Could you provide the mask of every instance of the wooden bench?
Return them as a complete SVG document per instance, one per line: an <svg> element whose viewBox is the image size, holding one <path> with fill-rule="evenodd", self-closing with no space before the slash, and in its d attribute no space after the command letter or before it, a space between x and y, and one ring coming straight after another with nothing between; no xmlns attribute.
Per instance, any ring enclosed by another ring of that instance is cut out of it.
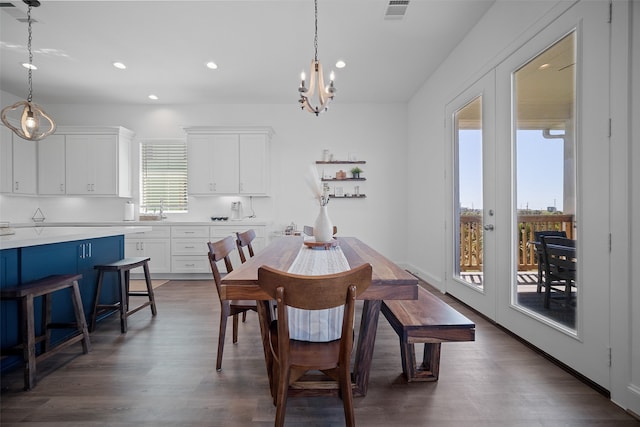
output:
<svg viewBox="0 0 640 427"><path fill-rule="evenodd" d="M13 299L19 301L20 313L20 342L16 347L9 349L2 349L2 354L13 354L14 350L18 350L22 354L24 375L24 390L31 390L36 384L36 367L37 363L65 348L77 342L81 342L84 355L90 351L90 340L82 303L78 282L83 276L79 274L73 275L61 275L51 276L14 287L0 289L0 299L5 300ZM70 295L75 318L75 322L70 323L52 322L52 314L53 294L70 288ZM51 329L73 329L77 332L59 343L52 345L51 340ZM34 300L39 297L43 297L41 324L39 331L36 327L36 317ZM42 343L39 355L37 350L38 343Z"/></svg>
<svg viewBox="0 0 640 427"><path fill-rule="evenodd" d="M440 353L441 343L451 341L475 341L475 324L443 301L423 288L419 286L418 300L399 300L383 301L382 312L398 335L400 339L400 343L403 372L408 382L415 381L437 381L439 373ZM422 366L416 366L415 343L425 343Z"/></svg>

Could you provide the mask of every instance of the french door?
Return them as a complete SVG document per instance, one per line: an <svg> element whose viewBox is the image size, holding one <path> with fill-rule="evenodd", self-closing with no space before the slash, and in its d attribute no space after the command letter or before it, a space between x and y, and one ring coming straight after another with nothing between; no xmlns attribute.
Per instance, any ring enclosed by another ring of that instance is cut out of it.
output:
<svg viewBox="0 0 640 427"><path fill-rule="evenodd" d="M447 184L451 194L447 225L448 234L446 288L448 292L605 388L609 388L609 181L609 41L608 2L578 2L447 105L448 150L450 157ZM562 231L576 244L576 281L555 283L553 295L547 307L543 296L547 288L544 271L539 271L534 232L544 230Z"/></svg>

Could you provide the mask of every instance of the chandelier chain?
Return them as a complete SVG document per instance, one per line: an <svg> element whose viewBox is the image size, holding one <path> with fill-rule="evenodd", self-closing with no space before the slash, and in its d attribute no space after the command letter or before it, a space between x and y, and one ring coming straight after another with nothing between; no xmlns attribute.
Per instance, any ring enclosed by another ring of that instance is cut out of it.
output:
<svg viewBox="0 0 640 427"><path fill-rule="evenodd" d="M28 79L28 83L29 91L27 100L29 103L32 102L32 63L33 59L32 48L32 25L31 12L32 6L29 4L27 17L28 21L28 45L27 43L29 58Z"/></svg>
<svg viewBox="0 0 640 427"><path fill-rule="evenodd" d="M317 64L318 60L318 2L319 1L315 0L315 36L314 40L315 56L315 61Z"/></svg>

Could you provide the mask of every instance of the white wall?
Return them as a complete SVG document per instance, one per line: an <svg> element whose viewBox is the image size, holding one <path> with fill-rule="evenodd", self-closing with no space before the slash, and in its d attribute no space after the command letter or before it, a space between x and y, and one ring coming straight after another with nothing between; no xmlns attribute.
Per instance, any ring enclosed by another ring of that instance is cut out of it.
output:
<svg viewBox="0 0 640 427"><path fill-rule="evenodd" d="M46 105L45 110L61 125L121 125L136 132L135 143L147 139L185 139L183 127L203 125L220 126L270 126L276 131L271 143L272 198L253 198L254 209L259 219L272 221L275 230L281 230L293 221L297 226L312 225L319 210L304 179L310 165L321 158L323 149L329 149L337 159L346 159L348 154L354 152L367 163L362 166L367 181L360 183L360 191L367 194L367 199L349 200L332 200L329 205L329 215L341 235L357 236L395 261L402 263L406 260L405 207L407 203L406 158L407 129L405 104L364 105L344 105L337 98L329 111L319 117L299 110L295 98L287 105L206 105L172 106L92 105ZM15 222L29 222L36 208L40 206L48 221L122 220L124 199L103 198L17 197L0 195L0 220ZM169 215L169 219L207 221L213 215L230 214L231 197L191 197L189 215ZM134 149L134 187L137 187L137 149ZM247 214L250 202L246 197L241 199Z"/></svg>

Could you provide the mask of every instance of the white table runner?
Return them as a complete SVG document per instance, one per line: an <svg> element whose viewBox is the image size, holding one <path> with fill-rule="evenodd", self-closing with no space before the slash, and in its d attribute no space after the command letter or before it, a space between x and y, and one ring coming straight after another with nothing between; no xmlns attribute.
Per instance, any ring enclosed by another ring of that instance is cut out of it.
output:
<svg viewBox="0 0 640 427"><path fill-rule="evenodd" d="M308 341L325 342L339 339L341 335L342 322L344 307L340 307L324 310L304 310L288 307L290 335L291 339ZM337 273L351 269L347 260L339 246L326 250L311 249L303 245L288 271L289 273L303 275L321 275Z"/></svg>

